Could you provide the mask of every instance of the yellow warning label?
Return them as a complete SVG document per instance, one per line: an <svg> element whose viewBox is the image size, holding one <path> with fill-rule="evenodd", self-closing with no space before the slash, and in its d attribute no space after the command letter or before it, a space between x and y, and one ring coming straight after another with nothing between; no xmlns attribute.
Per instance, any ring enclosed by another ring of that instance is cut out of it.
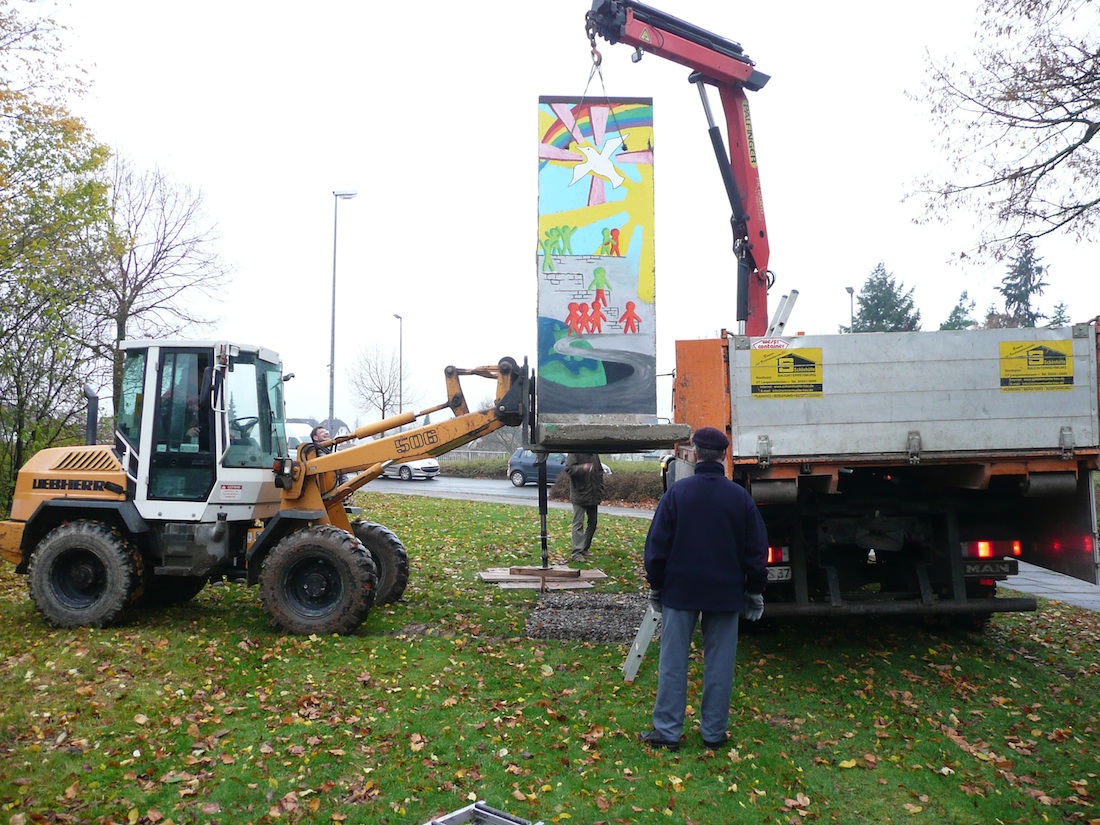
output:
<svg viewBox="0 0 1100 825"><path fill-rule="evenodd" d="M652 36L648 28L643 28L638 38L647 43L652 43Z"/></svg>
<svg viewBox="0 0 1100 825"><path fill-rule="evenodd" d="M1022 392L1065 391L1072 390L1074 382L1072 352L1072 340L1056 341L1000 342L1000 384L1002 392Z"/></svg>
<svg viewBox="0 0 1100 825"><path fill-rule="evenodd" d="M823 397L822 348L794 348L779 350L750 350L750 371L751 393L754 398L810 398Z"/></svg>

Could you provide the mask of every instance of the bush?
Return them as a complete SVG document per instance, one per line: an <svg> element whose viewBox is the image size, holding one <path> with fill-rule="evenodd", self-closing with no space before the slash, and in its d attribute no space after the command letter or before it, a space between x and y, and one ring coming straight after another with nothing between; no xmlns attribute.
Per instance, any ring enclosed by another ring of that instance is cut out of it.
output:
<svg viewBox="0 0 1100 825"><path fill-rule="evenodd" d="M604 501L609 504L621 503L655 505L662 492L661 480L659 470L649 466L651 472L647 473L631 471L621 473L614 467L612 474L604 476ZM568 480L563 472L556 480L549 492L550 499L568 501Z"/></svg>
<svg viewBox="0 0 1100 825"><path fill-rule="evenodd" d="M449 460L444 457L440 459L441 467L441 474L453 477L464 478L507 479L507 459L502 458L492 459L473 459Z"/></svg>
<svg viewBox="0 0 1100 825"><path fill-rule="evenodd" d="M612 475L604 475L604 500L609 503L618 502L655 505L662 492L662 486L659 465L655 462L626 462L611 463ZM441 471L443 475L459 478L507 479L507 461L503 459L443 460ZM549 495L551 500L568 501L567 477L562 473L550 488Z"/></svg>

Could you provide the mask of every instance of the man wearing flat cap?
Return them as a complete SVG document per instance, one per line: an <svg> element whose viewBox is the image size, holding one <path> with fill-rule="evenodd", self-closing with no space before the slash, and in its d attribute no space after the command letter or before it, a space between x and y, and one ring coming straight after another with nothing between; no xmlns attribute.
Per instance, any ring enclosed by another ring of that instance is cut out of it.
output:
<svg viewBox="0 0 1100 825"><path fill-rule="evenodd" d="M703 688L700 717L702 740L712 750L726 743L738 639L739 615L755 621L763 614L763 594L767 579L767 534L760 512L748 491L726 477L722 462L730 441L720 429L701 426L692 436L696 457L695 474L674 483L659 502L646 539L644 559L646 575L651 588L650 604L662 614L661 644L657 691L651 730L638 735L649 746L678 750L685 717L690 646L696 623L701 619L704 660Z"/></svg>

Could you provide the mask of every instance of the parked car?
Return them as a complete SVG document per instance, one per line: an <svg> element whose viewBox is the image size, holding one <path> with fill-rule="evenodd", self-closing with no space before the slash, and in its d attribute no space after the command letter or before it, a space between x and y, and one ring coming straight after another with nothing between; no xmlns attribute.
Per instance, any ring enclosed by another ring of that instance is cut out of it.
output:
<svg viewBox="0 0 1100 825"><path fill-rule="evenodd" d="M538 483L538 471L536 465L537 454L530 450L519 448L513 454L509 461L508 468L508 476L512 484L517 487L521 487L529 483ZM552 485L563 470L566 458L566 453L551 453L546 455L547 484ZM611 470L606 463L601 462L605 474L612 474Z"/></svg>
<svg viewBox="0 0 1100 825"><path fill-rule="evenodd" d="M311 438L312 426L306 423L292 422L285 423L285 429L288 449L290 458L297 458L297 448L300 444L310 442Z"/></svg>
<svg viewBox="0 0 1100 825"><path fill-rule="evenodd" d="M435 457L399 463L395 461L384 468L383 477L399 478L405 481L410 481L416 478L431 479L438 475L440 471L439 464Z"/></svg>

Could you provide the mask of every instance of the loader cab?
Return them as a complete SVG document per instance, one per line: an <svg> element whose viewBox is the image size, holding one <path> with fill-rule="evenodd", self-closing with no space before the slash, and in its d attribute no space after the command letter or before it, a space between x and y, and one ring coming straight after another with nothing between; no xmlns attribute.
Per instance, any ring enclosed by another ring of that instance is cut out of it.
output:
<svg viewBox="0 0 1100 825"><path fill-rule="evenodd" d="M232 520L264 516L254 508L278 501L271 469L275 457L286 454L281 367L275 354L258 348L215 342L172 342L132 341L121 344L125 354L121 395L117 405L116 445L132 484L139 510L143 502L159 507L161 512L173 502L186 503L182 509L197 515L195 503L205 503L214 518L219 510Z"/></svg>

